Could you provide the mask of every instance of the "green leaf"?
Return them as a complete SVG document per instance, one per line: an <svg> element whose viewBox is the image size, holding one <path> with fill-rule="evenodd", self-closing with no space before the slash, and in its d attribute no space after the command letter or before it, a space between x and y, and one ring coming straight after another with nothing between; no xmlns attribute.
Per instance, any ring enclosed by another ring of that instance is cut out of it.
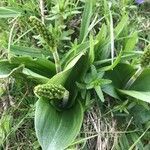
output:
<svg viewBox="0 0 150 150"><path fill-rule="evenodd" d="M10 64L10 62L6 60L2 60L4 61L0 61L0 78L7 78L8 77L14 73L19 71L23 69L23 66L19 66L14 64Z"/></svg>
<svg viewBox="0 0 150 150"><path fill-rule="evenodd" d="M46 57L50 55L50 52L48 51L35 48L27 47L19 46L15 45L11 45L10 48L10 52L15 55L28 56L32 57L43 58L45 55Z"/></svg>
<svg viewBox="0 0 150 150"><path fill-rule="evenodd" d="M129 142L127 137L126 134L122 134L122 135L119 139L119 143L122 150L124 149L128 149L129 147Z"/></svg>
<svg viewBox="0 0 150 150"><path fill-rule="evenodd" d="M90 46L89 45L89 41L87 42L85 42L81 44L77 45L76 44L72 46L71 51L70 49L62 59L61 61L64 67L65 66L76 56L76 55L80 53L85 52L85 50L87 50Z"/></svg>
<svg viewBox="0 0 150 150"><path fill-rule="evenodd" d="M122 89L125 85L126 83L135 72L134 68L130 65L128 64L120 63L112 70L108 71L105 73L104 78L110 79L113 82L109 84L104 86L103 89L104 92L111 96L115 98L120 99L118 94L116 90L117 88Z"/></svg>
<svg viewBox="0 0 150 150"><path fill-rule="evenodd" d="M107 72L106 72L104 77L109 79L112 80L112 83L114 87L122 89L125 85L126 83L135 72L134 68L130 65L129 64L119 63L114 69Z"/></svg>
<svg viewBox="0 0 150 150"><path fill-rule="evenodd" d="M150 148L150 144L146 144L148 145L145 145L144 150L149 150Z"/></svg>
<svg viewBox="0 0 150 150"><path fill-rule="evenodd" d="M73 69L73 68L79 60L80 58L81 60L81 56L82 57L84 53L80 53L82 54L76 56L65 68L65 70L59 73L58 73L49 80L49 83L55 83L64 85L68 78L70 74Z"/></svg>
<svg viewBox="0 0 150 150"><path fill-rule="evenodd" d="M146 150L144 148L143 142L140 140L139 140L136 145L136 149L142 150ZM135 133L131 133L133 134L130 134L131 138L133 141L134 142L136 142L139 137L140 136Z"/></svg>
<svg viewBox="0 0 150 150"><path fill-rule="evenodd" d="M134 142L129 149L129 150L133 150L135 147L139 142L139 140L140 142L143 137L147 132L150 128L150 125L149 125L144 132L140 135L136 141L134 141Z"/></svg>
<svg viewBox="0 0 150 150"><path fill-rule="evenodd" d="M131 38L128 38L125 45L124 52L127 51L133 51L135 46L138 41L138 34L139 33L135 32L131 34L130 37Z"/></svg>
<svg viewBox="0 0 150 150"><path fill-rule="evenodd" d="M48 83L56 84L60 84L66 88L69 92L69 100L68 107L72 106L73 102L74 103L77 93L77 87L76 82L80 81L81 79L84 75L87 70L87 69L89 65L88 59L89 61L87 54L82 53L78 55L66 66L65 70L57 74L50 79Z"/></svg>
<svg viewBox="0 0 150 150"><path fill-rule="evenodd" d="M110 50L109 45L111 41L110 38L110 36L109 36L105 39L105 43L102 45L102 49L101 46L98 50L100 49L101 50L99 54L98 54L100 58L101 59L105 59L109 57L110 55ZM114 31L114 40L118 40L117 39L127 24L128 20L128 15L123 15L120 22L118 24L115 28Z"/></svg>
<svg viewBox="0 0 150 150"><path fill-rule="evenodd" d="M148 69L144 69L144 70L141 74L136 80L130 88L130 90L141 91L146 92L150 92L150 68L146 68Z"/></svg>
<svg viewBox="0 0 150 150"><path fill-rule="evenodd" d="M2 145L4 145L5 141L7 135L10 134L11 130L12 132L13 119L12 115L5 114L1 115L0 124L0 144L2 149Z"/></svg>
<svg viewBox="0 0 150 150"><path fill-rule="evenodd" d="M42 84L47 83L49 80L49 78L47 78L32 71L30 69L24 68L22 71L23 74L26 75L27 78L32 79L32 81L36 81L37 83Z"/></svg>
<svg viewBox="0 0 150 150"><path fill-rule="evenodd" d="M75 57L75 58L71 60L69 64L66 66L64 70L66 71L67 70L71 69L78 61L84 54L82 51L80 54Z"/></svg>
<svg viewBox="0 0 150 150"><path fill-rule="evenodd" d="M70 49L62 59L62 61L61 61L63 66L65 66L74 58L81 53L86 53L90 47L90 43L91 42L87 41L82 43L77 45L78 44L73 45L71 49L71 51ZM97 44L97 41L94 40L92 44L95 45Z"/></svg>
<svg viewBox="0 0 150 150"><path fill-rule="evenodd" d="M94 40L92 34L90 37L90 44L89 57L90 64L92 64L93 63L95 58L94 45Z"/></svg>
<svg viewBox="0 0 150 150"><path fill-rule="evenodd" d="M112 64L109 66L102 67L99 69L97 70L100 71L104 71L113 70L117 65L119 63L121 59L122 53L122 51L120 51L119 55L118 55L113 63L114 64Z"/></svg>
<svg viewBox="0 0 150 150"><path fill-rule="evenodd" d="M0 18L5 18L14 17L21 16L21 11L14 8L6 7L0 7Z"/></svg>
<svg viewBox="0 0 150 150"><path fill-rule="evenodd" d="M62 61L63 66L65 66L75 57L79 54L83 52L84 54L90 47L90 43L91 42L87 41L85 42L84 42L80 44L76 45L78 44L72 46L71 50L68 51L64 57L63 56L61 63ZM97 43L97 41L93 41L93 45L96 45Z"/></svg>
<svg viewBox="0 0 150 150"><path fill-rule="evenodd" d="M107 28L106 24L102 24L102 26L99 32L96 36L96 39L98 42L95 47L95 48L97 52L100 46L101 48L101 44L102 46L105 42L107 35Z"/></svg>
<svg viewBox="0 0 150 150"><path fill-rule="evenodd" d="M106 44L107 32L107 28L106 24L102 24L102 26L99 32L96 36L96 40L98 41L94 48L95 53L95 57L99 60L99 55L100 55L102 50L104 49L104 45Z"/></svg>
<svg viewBox="0 0 150 150"><path fill-rule="evenodd" d="M131 77L135 72L135 71L130 65L124 64L118 64L114 70L112 71L107 72L105 75L105 77L110 78L108 79L112 80L112 86L113 86L118 89L118 91L122 93L123 94L130 96L143 101L150 103L150 68L145 69L141 74L136 80L130 88L129 90L123 90L124 86L126 83ZM105 87L109 87L111 85L109 85ZM108 90L105 92L109 92Z"/></svg>
<svg viewBox="0 0 150 150"><path fill-rule="evenodd" d="M102 103L103 102L105 101L103 93L100 86L95 86L94 88L98 96Z"/></svg>
<svg viewBox="0 0 150 150"><path fill-rule="evenodd" d="M116 90L114 86L112 85L114 84L108 84L104 86L103 86L102 90L106 93L112 97L114 97L116 99L120 99Z"/></svg>
<svg viewBox="0 0 150 150"><path fill-rule="evenodd" d="M94 0L86 0L83 14L82 19L80 32L79 39L79 43L82 43L86 38L89 26L93 11L93 6L95 2Z"/></svg>
<svg viewBox="0 0 150 150"><path fill-rule="evenodd" d="M150 91L148 92L137 91L131 90L121 90L119 89L120 92L129 96L136 98L136 99L144 101L150 103Z"/></svg>
<svg viewBox="0 0 150 150"><path fill-rule="evenodd" d="M6 78L13 75L17 75L17 73L24 73L22 74L26 75L26 77L31 79L31 77L33 81L34 80L39 83L45 83L49 81L49 78L47 78L30 70L30 69L25 68L25 65L22 63L17 63L17 59L16 58L16 63L10 63L10 62L6 60L0 61L0 78Z"/></svg>
<svg viewBox="0 0 150 150"><path fill-rule="evenodd" d="M78 102L71 108L61 112L57 111L54 107L52 107L48 100L41 99L36 103L35 120L35 127L37 136L40 144L43 150L63 150L69 146L75 139L77 135L78 135L82 124L83 118L83 110L82 105Z"/></svg>
<svg viewBox="0 0 150 150"><path fill-rule="evenodd" d="M19 65L23 64L25 67L38 74L46 77L53 77L51 76L55 75L55 67L54 63L46 59L41 58L37 58L33 59L33 58L29 56L25 56L19 57L14 56L13 58L12 56L10 60L12 64Z"/></svg>
<svg viewBox="0 0 150 150"><path fill-rule="evenodd" d="M121 20L115 28L114 31L115 35L115 39L118 38L118 37L123 30L126 25L127 25L128 21L129 18L127 14L126 14L122 16Z"/></svg>
<svg viewBox="0 0 150 150"><path fill-rule="evenodd" d="M121 57L121 61L123 62L132 60L136 58L138 58L144 53L142 51L138 51L126 52L122 51L123 55ZM111 60L113 59L107 58L109 59L99 60L94 62L95 65L97 66L107 63L111 63ZM119 57L117 56L118 57L114 57L114 61L115 60Z"/></svg>

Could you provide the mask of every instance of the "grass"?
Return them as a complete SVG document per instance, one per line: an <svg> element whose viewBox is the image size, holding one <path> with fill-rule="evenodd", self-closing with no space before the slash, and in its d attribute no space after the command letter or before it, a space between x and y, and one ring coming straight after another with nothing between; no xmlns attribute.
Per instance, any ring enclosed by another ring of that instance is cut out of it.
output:
<svg viewBox="0 0 150 150"><path fill-rule="evenodd" d="M130 62L136 68L139 61L139 57L146 46L150 43L150 3L146 2L140 5L136 4L134 1L126 0L114 0L109 5L107 0L97 0L88 2L85 10L83 10L84 2L86 1L78 0L73 0L67 1L61 0L56 2L54 1L41 1L38 3L34 0L29 1L25 0L16 2L12 0L1 0L0 7L4 7L8 6L14 8L16 12L13 17L0 16L0 60L12 57L11 56L11 45L16 45L38 49L42 49L42 52L48 49L46 45L42 46L43 41L40 38L31 27L28 21L28 16L36 16L44 22L55 37L60 58L64 58L64 54L67 53L70 48L76 49L77 41L82 44L87 40L90 34L90 41L91 61L95 66L95 70L89 69L88 75L93 82L100 76L98 72L114 69L122 57L130 57L135 58ZM130 98L126 98L123 100L119 100L111 97L104 93L98 94L100 89L89 88L86 92L82 87L82 83L78 85L81 90L81 95L86 101L87 109L81 131L77 139L70 147L70 149L97 150L116 150L127 149L131 150L136 148L140 150L150 150L150 129L150 104ZM0 150L30 150L41 149L35 134L34 123L34 119L35 103L37 99L34 95L32 90L34 86L34 83L21 77L15 79L12 77L0 80L0 137ZM95 35L98 42L94 48ZM81 16L83 15L84 20L81 24ZM106 67L104 63L108 63L111 65ZM135 56L134 50L135 51L140 54ZM52 53L48 59L52 60ZM95 48L96 54L92 53ZM23 15L19 17L20 11ZM96 70L99 75L95 75ZM88 82L84 81L82 82L85 84ZM100 102L104 100L106 101L104 103ZM78 36L80 40L76 40Z"/></svg>

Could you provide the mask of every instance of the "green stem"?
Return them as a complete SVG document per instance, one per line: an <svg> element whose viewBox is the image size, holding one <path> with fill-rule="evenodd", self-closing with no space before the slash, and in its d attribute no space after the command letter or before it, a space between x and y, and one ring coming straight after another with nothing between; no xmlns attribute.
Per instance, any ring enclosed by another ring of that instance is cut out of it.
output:
<svg viewBox="0 0 150 150"><path fill-rule="evenodd" d="M64 94L63 101L63 106L66 106L67 102L68 104L69 96L69 91L66 90Z"/></svg>
<svg viewBox="0 0 150 150"><path fill-rule="evenodd" d="M139 67L137 71L135 73L129 80L126 84L124 88L125 89L129 89L140 75L143 71L145 69L140 67Z"/></svg>
<svg viewBox="0 0 150 150"><path fill-rule="evenodd" d="M61 70L61 65L58 53L56 46L54 49L53 55L55 63L56 69L57 74L58 73L61 72L62 68Z"/></svg>

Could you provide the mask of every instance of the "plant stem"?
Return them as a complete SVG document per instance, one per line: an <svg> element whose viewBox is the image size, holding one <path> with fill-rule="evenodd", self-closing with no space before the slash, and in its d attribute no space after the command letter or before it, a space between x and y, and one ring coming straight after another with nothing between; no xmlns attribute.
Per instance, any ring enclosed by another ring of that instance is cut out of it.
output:
<svg viewBox="0 0 150 150"><path fill-rule="evenodd" d="M69 91L66 90L64 94L63 101L63 106L66 106L67 102L68 104L69 95Z"/></svg>
<svg viewBox="0 0 150 150"><path fill-rule="evenodd" d="M17 23L17 19L19 17L14 18L16 19L13 19L14 22L10 31L8 43L8 53L7 51L8 55L8 59L10 59L11 55L10 51L10 47L12 43L13 36L13 32Z"/></svg>
<svg viewBox="0 0 150 150"><path fill-rule="evenodd" d="M129 89L133 84L142 72L143 72L144 68L140 68L142 67L140 66L133 76L132 76L126 84L124 88L125 89Z"/></svg>
<svg viewBox="0 0 150 150"><path fill-rule="evenodd" d="M114 36L113 25L114 27L113 23L113 19L111 9L111 3L109 3L109 8L110 22L110 35L111 49L111 64L113 64L114 54L114 48L115 50L114 43Z"/></svg>
<svg viewBox="0 0 150 150"><path fill-rule="evenodd" d="M39 4L41 13L41 18L43 25L44 23L44 16L45 18L44 13L44 1L43 0L39 0Z"/></svg>
<svg viewBox="0 0 150 150"><path fill-rule="evenodd" d="M61 72L61 66L59 57L58 52L56 46L54 49L53 55L55 63L56 71L57 73Z"/></svg>

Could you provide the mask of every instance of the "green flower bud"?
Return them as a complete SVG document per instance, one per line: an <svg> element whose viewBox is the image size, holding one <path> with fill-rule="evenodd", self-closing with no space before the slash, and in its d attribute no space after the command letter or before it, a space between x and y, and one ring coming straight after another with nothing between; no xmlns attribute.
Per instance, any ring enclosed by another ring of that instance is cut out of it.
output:
<svg viewBox="0 0 150 150"><path fill-rule="evenodd" d="M43 85L39 85L34 88L34 92L37 96L42 97L44 97L50 99L50 100L55 99L61 99L59 100L63 99L67 90L62 86L61 85L49 84L41 84Z"/></svg>
<svg viewBox="0 0 150 150"><path fill-rule="evenodd" d="M41 34L39 35L43 38L47 45L53 48L55 45L55 43L54 38L50 32L46 27L39 19L34 16L31 16L29 19L32 26L35 27L36 30L38 34Z"/></svg>
<svg viewBox="0 0 150 150"><path fill-rule="evenodd" d="M141 67L143 67L144 68L149 66L150 62L150 45L148 45L145 50L144 53L141 58Z"/></svg>

